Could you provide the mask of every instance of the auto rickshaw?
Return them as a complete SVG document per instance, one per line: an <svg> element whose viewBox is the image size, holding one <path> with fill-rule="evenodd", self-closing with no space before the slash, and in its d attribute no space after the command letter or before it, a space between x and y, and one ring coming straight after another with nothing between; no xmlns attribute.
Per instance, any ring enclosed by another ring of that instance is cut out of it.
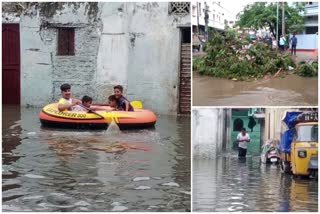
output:
<svg viewBox="0 0 320 214"><path fill-rule="evenodd" d="M287 125L287 130L281 132L280 145L279 144L280 156L280 168L283 173L291 173L298 176L305 176L318 177L318 112L307 112L296 111L292 112L286 112L283 118L283 122Z"/></svg>

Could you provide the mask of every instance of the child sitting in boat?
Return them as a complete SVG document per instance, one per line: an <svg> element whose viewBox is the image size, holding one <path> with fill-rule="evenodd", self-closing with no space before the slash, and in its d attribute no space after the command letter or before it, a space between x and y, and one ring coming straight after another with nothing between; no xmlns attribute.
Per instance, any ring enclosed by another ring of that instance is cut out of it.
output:
<svg viewBox="0 0 320 214"><path fill-rule="evenodd" d="M69 110L73 110L73 107L76 105L81 104L81 101L75 98L71 98L71 86L68 84L63 84L60 86L62 98L59 100L58 109L60 111Z"/></svg>
<svg viewBox="0 0 320 214"><path fill-rule="evenodd" d="M88 96L83 96L82 100L82 104L78 105L76 105L73 109L73 111L84 111L91 110L90 108L92 104L92 98Z"/></svg>
<svg viewBox="0 0 320 214"><path fill-rule="evenodd" d="M134 109L126 97L123 96L123 87L120 85L116 85L118 86L114 86L114 94L117 99L118 104L117 105L117 110L132 111L134 111Z"/></svg>
<svg viewBox="0 0 320 214"><path fill-rule="evenodd" d="M98 111L96 110L105 111L110 111L115 110L116 106L117 105L112 103L112 107L110 104L111 110L109 107L101 106L92 106L92 103L93 99L91 97L87 96L83 96L82 100L82 104L78 105L73 108L73 111Z"/></svg>
<svg viewBox="0 0 320 214"><path fill-rule="evenodd" d="M118 101L115 95L110 95L108 98L108 105L115 110L117 109Z"/></svg>

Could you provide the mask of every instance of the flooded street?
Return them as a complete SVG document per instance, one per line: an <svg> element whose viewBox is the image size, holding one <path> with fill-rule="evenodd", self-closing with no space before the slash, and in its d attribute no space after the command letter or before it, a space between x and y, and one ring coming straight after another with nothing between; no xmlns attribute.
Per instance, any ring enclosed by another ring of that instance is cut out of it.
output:
<svg viewBox="0 0 320 214"><path fill-rule="evenodd" d="M198 106L257 106L294 106L298 105L302 106L317 105L318 101L318 78L306 78L295 75L288 75L283 78L278 77L269 79L265 79L249 82L232 81L232 80L214 78L209 76L202 76L194 72L193 75L193 105Z"/></svg>
<svg viewBox="0 0 320 214"><path fill-rule="evenodd" d="M213 212L218 211L231 212L236 211L277 212L299 211L302 212L318 212L318 182L312 179L304 179L294 178L289 175L282 175L279 168L274 165L268 165L260 164L260 156L248 156L246 161L239 161L237 157L236 153L227 153L215 159L209 160L193 160L193 211L208 211Z"/></svg>
<svg viewBox="0 0 320 214"><path fill-rule="evenodd" d="M13 106L3 106L3 131L2 200L2 211L40 211L45 212L54 211L58 212L85 211L146 211L150 212L159 211L189 211L191 202L190 171L190 117L159 116L155 129L130 131L123 131L119 133L108 133L104 130L100 131L90 131L45 129L41 128L38 116L40 109L24 108L20 109ZM111 149L116 145L122 145L121 150L116 153Z"/></svg>

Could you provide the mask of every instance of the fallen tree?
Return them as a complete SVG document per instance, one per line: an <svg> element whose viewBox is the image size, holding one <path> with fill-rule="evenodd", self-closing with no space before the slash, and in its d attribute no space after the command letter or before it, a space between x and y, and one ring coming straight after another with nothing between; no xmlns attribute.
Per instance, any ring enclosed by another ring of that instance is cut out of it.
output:
<svg viewBox="0 0 320 214"><path fill-rule="evenodd" d="M296 64L290 55L281 53L277 50L273 50L266 44L262 42L258 42L251 44L248 36L241 37L238 33L230 29L223 35L217 32L213 31L210 36L210 40L206 44L205 50L207 54L205 56L197 58L193 60L193 69L201 74L214 76L215 77L225 78L239 80L247 80L264 77L266 75L272 75L280 71L286 71L297 68ZM302 76L307 76L312 73L314 76L315 72L308 72L298 72L296 73ZM299 69L302 66L298 66Z"/></svg>

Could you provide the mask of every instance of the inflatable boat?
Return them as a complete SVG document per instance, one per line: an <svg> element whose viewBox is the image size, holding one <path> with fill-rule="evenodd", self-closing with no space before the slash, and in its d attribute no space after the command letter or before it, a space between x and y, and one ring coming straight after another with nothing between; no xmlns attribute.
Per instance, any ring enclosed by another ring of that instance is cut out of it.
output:
<svg viewBox="0 0 320 214"><path fill-rule="evenodd" d="M106 110L100 110L94 111L90 113L87 111L58 111L58 103L53 103L45 106L41 111L39 116L41 123L43 127L64 128L70 128L97 129L106 129L113 120L118 125L120 129L138 129L151 128L155 125L157 118L155 114L151 111L146 109L136 109L130 112L124 111L111 111L111 108L107 106L102 107ZM93 104L92 108L96 107Z"/></svg>

